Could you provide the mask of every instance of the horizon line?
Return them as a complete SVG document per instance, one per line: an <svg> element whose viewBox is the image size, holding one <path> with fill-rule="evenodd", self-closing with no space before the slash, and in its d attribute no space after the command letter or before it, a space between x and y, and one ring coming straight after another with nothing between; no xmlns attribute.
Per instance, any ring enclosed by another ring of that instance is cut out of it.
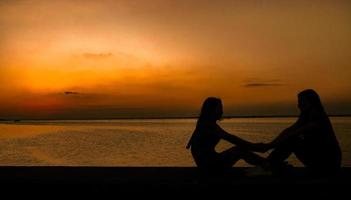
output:
<svg viewBox="0 0 351 200"><path fill-rule="evenodd" d="M22 121L43 121L47 120L54 121L67 120L71 121L86 120L134 120L155 119L196 119L199 117L197 116L176 116L172 117L121 117L101 118L84 118L64 119L55 118L49 119L51 118L43 119L0 119L0 121L5 121L3 122L9 121L13 121L17 122ZM239 118L295 118L299 116L300 115L229 115L221 117L224 119ZM351 114L330 114L329 117L351 117Z"/></svg>

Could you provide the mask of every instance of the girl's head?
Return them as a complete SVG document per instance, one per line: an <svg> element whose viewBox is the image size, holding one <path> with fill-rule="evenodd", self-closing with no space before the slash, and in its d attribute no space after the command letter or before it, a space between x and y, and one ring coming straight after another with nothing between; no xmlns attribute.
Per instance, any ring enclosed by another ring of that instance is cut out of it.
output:
<svg viewBox="0 0 351 200"><path fill-rule="evenodd" d="M303 112L310 112L314 110L315 111L320 111L324 110L319 96L316 91L315 91L312 89L308 89L303 91L298 94L298 106L302 113Z"/></svg>
<svg viewBox="0 0 351 200"><path fill-rule="evenodd" d="M324 122L329 121L328 117L324 109L319 96L315 90L311 89L307 89L305 90L304 90L298 94L298 107L301 111L300 116L300 120L304 122L311 121L309 120Z"/></svg>
<svg viewBox="0 0 351 200"><path fill-rule="evenodd" d="M221 99L213 97L208 97L204 102L201 109L201 112L199 117L199 121L205 121L203 120L210 121L215 121L220 120L223 114L223 108Z"/></svg>
<svg viewBox="0 0 351 200"><path fill-rule="evenodd" d="M197 122L196 128L191 138L188 143L187 148L190 148L193 142L194 135L196 135L196 133L199 133L198 129L204 121L205 123L210 122L214 123L218 120L220 120L223 114L223 108L221 99L213 97L208 97L204 102L202 106L200 115Z"/></svg>

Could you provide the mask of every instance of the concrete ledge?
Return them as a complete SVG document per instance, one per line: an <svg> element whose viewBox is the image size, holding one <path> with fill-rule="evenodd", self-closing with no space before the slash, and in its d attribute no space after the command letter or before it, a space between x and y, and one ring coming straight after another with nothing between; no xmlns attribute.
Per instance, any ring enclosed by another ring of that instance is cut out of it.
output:
<svg viewBox="0 0 351 200"><path fill-rule="evenodd" d="M284 174L272 176L246 177L243 172L247 168L234 168L225 172L216 174L203 172L197 168L191 167L58 167L0 167L0 182L8 184L16 183L23 184L35 183L42 184L108 184L129 185L133 184L146 185L174 185L195 186L213 184L241 185L244 184L349 184L351 179L351 168L343 168L339 174L331 176L326 176L312 175L304 168L294 168Z"/></svg>

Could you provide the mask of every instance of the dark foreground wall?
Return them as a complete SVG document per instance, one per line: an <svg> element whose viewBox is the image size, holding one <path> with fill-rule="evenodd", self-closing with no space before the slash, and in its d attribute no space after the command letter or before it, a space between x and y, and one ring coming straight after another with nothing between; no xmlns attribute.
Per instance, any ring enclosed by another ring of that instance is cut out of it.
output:
<svg viewBox="0 0 351 200"><path fill-rule="evenodd" d="M115 192L128 191L130 195L143 191L151 191L155 193L160 193L167 191L174 195L181 191L187 190L192 191L198 191L200 195L205 192L214 191L218 194L225 192L232 194L244 193L259 194L257 191L265 192L269 191L275 193L284 191L284 194L292 195L296 194L300 191L322 194L332 188L340 189L337 193L344 192L349 195L348 190L341 189L345 185L350 184L351 172L351 168L343 168L339 174L331 176L318 176L310 174L305 168L295 168L283 174L272 176L250 177L245 176L243 172L247 168L234 168L228 171L217 174L207 173L191 167L0 167L0 184L6 187L20 192L24 188L34 187L36 191L41 192L44 184L57 194L68 189L76 192L79 185L80 193L88 193L93 190L104 190L108 188ZM312 186L316 189L311 190Z"/></svg>
<svg viewBox="0 0 351 200"><path fill-rule="evenodd" d="M225 172L215 173L208 173L192 167L0 167L0 183L48 183L52 184L59 183L95 183L118 184L156 184L154 185L167 184L171 185L178 184L190 185L205 184L262 184L289 184L293 183L304 184L314 183L325 184L345 184L350 182L351 174L351 168L343 168L340 173L332 176L326 176L322 174L317 175L309 173L305 168L295 168L290 170L283 174L268 176L263 176L249 177L245 175L246 168L234 168Z"/></svg>

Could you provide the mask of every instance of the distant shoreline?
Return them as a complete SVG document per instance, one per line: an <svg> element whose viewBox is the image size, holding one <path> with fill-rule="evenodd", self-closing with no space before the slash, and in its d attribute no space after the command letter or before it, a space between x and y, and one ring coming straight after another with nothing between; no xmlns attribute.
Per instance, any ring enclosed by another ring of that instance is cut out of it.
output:
<svg viewBox="0 0 351 200"><path fill-rule="evenodd" d="M88 119L90 118L82 119L0 119L0 122L12 122L31 121L75 121L90 120L94 121L94 120L98 121L99 120L147 120L151 119L149 120L178 119L197 119L197 116L191 116L187 117L131 117L111 118L94 118ZM241 116L235 115L237 116L224 116L223 119L247 118L296 118L299 116L297 115L245 115ZM345 115L327 115L330 117L351 117L351 114L347 114Z"/></svg>

